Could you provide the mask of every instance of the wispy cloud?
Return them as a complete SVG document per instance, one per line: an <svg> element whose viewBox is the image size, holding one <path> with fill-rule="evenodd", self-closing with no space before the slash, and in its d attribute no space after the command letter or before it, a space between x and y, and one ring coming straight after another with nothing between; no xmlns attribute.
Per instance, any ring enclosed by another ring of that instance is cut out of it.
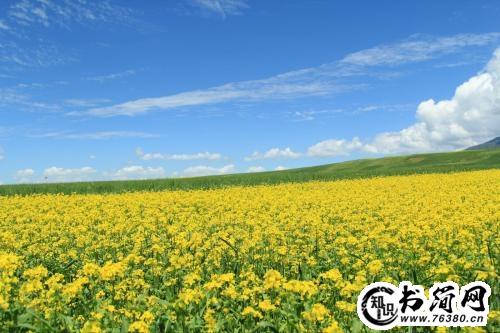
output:
<svg viewBox="0 0 500 333"><path fill-rule="evenodd" d="M429 60L448 54L455 53L467 47L482 46L491 44L500 40L500 33L494 32L495 33L475 34L461 34L448 37L442 37L424 36L416 35L411 37L406 41L400 43L383 45L350 54L340 61L341 64L360 66L392 66Z"/></svg>
<svg viewBox="0 0 500 333"><path fill-rule="evenodd" d="M350 54L338 61L317 66L288 72L265 79L248 81L234 82L211 88L191 91L159 97L139 99L109 106L93 108L81 113L74 112L70 115L83 115L100 117L123 116L134 116L158 110L171 110L187 107L239 102L256 103L254 102L282 99L294 99L313 96L328 96L338 93L360 89L366 86L366 82L344 81L347 78L367 76L384 77L378 68L397 66L439 58L445 55L464 51L466 48L490 45L500 41L500 33L487 33L485 34L461 34L448 37L432 37L414 36L407 40L397 43L380 46ZM376 71L370 73L370 67Z"/></svg>
<svg viewBox="0 0 500 333"><path fill-rule="evenodd" d="M270 99L284 99L318 95L322 95L353 89L352 86L343 85L332 82L313 82L309 79L298 82L285 82L278 78L273 78L265 80L249 81L228 84L221 86L205 90L199 90L156 98L146 98L106 107L92 108L83 114L88 116L107 117L122 115L129 116L134 116L150 112L154 110L166 110L184 107L204 105L217 104L234 101L247 101L252 102ZM73 113L68 115L82 115L81 113Z"/></svg>
<svg viewBox="0 0 500 333"><path fill-rule="evenodd" d="M129 76L136 74L136 70L126 70L126 71L108 74L106 75L88 77L84 77L83 79L89 81L97 81L101 83L105 81L107 81L121 78Z"/></svg>
<svg viewBox="0 0 500 333"><path fill-rule="evenodd" d="M149 133L144 132L128 131L107 131L84 133L76 133L68 132L62 131L64 132L51 132L39 134L34 134L30 137L41 138L66 139L96 140L101 140L117 138L156 138L160 135Z"/></svg>
<svg viewBox="0 0 500 333"><path fill-rule="evenodd" d="M108 99L92 98L90 99L68 99L64 101L65 104L70 106L79 107L84 107L86 108L91 107L95 107L101 105L105 103L109 103L111 101Z"/></svg>
<svg viewBox="0 0 500 333"><path fill-rule="evenodd" d="M107 22L114 21L122 21L127 19L131 13L130 9L112 4L108 1L83 1L63 0L59 1L47 0L32 1L26 0L19 0L10 6L8 13L8 20L22 26L39 25L46 27L53 25L68 27L72 22L81 23L93 23L101 21Z"/></svg>
<svg viewBox="0 0 500 333"><path fill-rule="evenodd" d="M22 92L16 88L0 88L0 107L5 106L16 106L21 109L30 111L30 112L39 110L48 111L59 111L59 106L55 104L51 104L43 102L35 101L27 94Z"/></svg>
<svg viewBox="0 0 500 333"><path fill-rule="evenodd" d="M244 10L248 8L248 0L186 0L189 4L200 9L202 13L207 14L213 14L218 15L224 18L228 16L241 14Z"/></svg>
<svg viewBox="0 0 500 333"><path fill-rule="evenodd" d="M315 120L318 118L332 117L336 114L342 113L346 111L345 110L336 108L337 109L326 109L312 110L308 110L288 112L287 115L294 121L310 121Z"/></svg>
<svg viewBox="0 0 500 333"><path fill-rule="evenodd" d="M4 20L0 20L0 30L10 30L10 27L6 24Z"/></svg>
<svg viewBox="0 0 500 333"><path fill-rule="evenodd" d="M208 160L212 161L221 159L222 155L218 153L203 152L199 153L191 154L173 154L151 153L146 153L140 148L136 148L136 154L140 159L145 160L172 160L177 161L200 160Z"/></svg>
<svg viewBox="0 0 500 333"><path fill-rule="evenodd" d="M74 61L77 56L69 49L61 50L42 33L45 29L54 27L66 29L71 29L75 25L93 26L99 23L130 23L134 16L131 9L114 4L107 0L99 1L75 0L14 0L11 5L7 7L7 11L0 15L0 32L2 36L0 44L0 63L10 64L6 68L12 70L12 65L16 68L35 67L44 67L68 63Z"/></svg>
<svg viewBox="0 0 500 333"><path fill-rule="evenodd" d="M38 39L31 43L30 47L22 46L19 42L14 39L7 39L0 42L0 63L4 63L16 66L20 68L39 67L46 67L70 63L75 59L72 55L65 54L54 44L46 40Z"/></svg>
<svg viewBox="0 0 500 333"><path fill-rule="evenodd" d="M301 157L301 154L293 151L289 148L288 147L284 149L276 148L269 149L268 151L262 153L257 151L255 152L251 155L247 157L245 157L245 161L250 161L268 159L293 159Z"/></svg>

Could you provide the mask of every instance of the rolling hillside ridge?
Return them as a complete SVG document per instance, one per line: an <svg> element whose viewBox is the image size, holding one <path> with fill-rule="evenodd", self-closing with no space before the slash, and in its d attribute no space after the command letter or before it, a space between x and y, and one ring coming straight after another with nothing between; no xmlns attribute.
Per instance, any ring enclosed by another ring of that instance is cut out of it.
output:
<svg viewBox="0 0 500 333"><path fill-rule="evenodd" d="M500 168L500 150L494 149L490 150L470 150L454 152L413 155L357 160L338 163L279 171L185 178L176 178L149 180L105 181L71 183L0 185L0 195L24 195L38 193L116 193L134 191L151 191L193 189L206 189L226 186L241 185L274 184L288 182L301 182L315 180L325 181L330 180L425 173L443 173L496 168Z"/></svg>

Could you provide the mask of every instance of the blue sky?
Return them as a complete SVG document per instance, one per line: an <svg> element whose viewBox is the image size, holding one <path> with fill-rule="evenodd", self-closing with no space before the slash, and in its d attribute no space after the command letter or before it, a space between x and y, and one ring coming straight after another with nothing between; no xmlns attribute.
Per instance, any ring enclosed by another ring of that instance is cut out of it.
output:
<svg viewBox="0 0 500 333"><path fill-rule="evenodd" d="M174 177L270 170L328 163L364 157L459 149L498 136L500 125L500 50L500 3L496 1L401 1L397 0L363 1L185 0L173 1L7 0L0 2L0 183Z"/></svg>

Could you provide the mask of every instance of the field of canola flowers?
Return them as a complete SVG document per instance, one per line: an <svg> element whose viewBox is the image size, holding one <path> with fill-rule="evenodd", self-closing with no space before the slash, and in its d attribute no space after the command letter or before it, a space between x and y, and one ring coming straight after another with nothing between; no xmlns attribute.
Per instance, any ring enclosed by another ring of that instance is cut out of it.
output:
<svg viewBox="0 0 500 333"><path fill-rule="evenodd" d="M368 283L381 280L398 284L402 279L430 287L434 281L452 280L461 285L476 280L486 281L492 288L488 326L484 328L470 328L470 332L499 332L499 285L498 276L500 209L500 169L450 174L438 174L246 187L234 187L212 190L176 191L153 193L142 192L106 195L44 195L0 197L0 331L165 332L353 332L368 331L358 321L355 308L357 294Z"/></svg>

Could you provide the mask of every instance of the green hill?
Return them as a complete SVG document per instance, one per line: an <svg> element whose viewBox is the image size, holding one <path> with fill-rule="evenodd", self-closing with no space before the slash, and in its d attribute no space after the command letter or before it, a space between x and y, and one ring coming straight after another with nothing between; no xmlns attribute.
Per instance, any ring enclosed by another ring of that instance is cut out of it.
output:
<svg viewBox="0 0 500 333"><path fill-rule="evenodd" d="M270 172L252 173L186 178L125 181L107 181L51 184L34 184L4 185L0 186L0 195L6 195L42 193L115 193L131 191L152 191L186 189L205 189L225 186L240 185L273 184L287 182L301 182L315 180L330 180L413 174L424 173L443 173L496 168L500 168L500 150L472 150L444 153L422 154L372 159L365 159L318 166Z"/></svg>

